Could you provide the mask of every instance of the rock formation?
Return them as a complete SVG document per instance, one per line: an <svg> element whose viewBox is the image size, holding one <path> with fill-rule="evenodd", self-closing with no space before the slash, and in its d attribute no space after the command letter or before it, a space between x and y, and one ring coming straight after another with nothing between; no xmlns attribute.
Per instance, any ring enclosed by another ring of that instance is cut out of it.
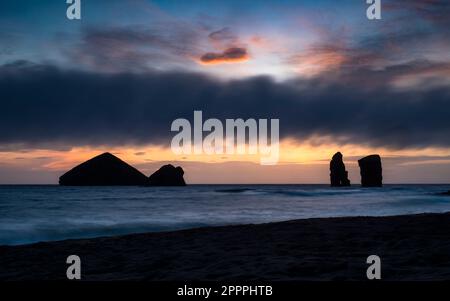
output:
<svg viewBox="0 0 450 301"><path fill-rule="evenodd" d="M345 169L345 166L343 162L343 157L341 153L337 151L337 153L333 155L332 159L330 162L330 176L331 186L335 187L344 186L350 186L350 181L348 178L348 173Z"/></svg>
<svg viewBox="0 0 450 301"><path fill-rule="evenodd" d="M169 164L163 166L149 177L147 185L154 186L185 186L186 184L183 177L184 173L183 169L180 167L175 167Z"/></svg>
<svg viewBox="0 0 450 301"><path fill-rule="evenodd" d="M60 177L59 181L60 185L69 186L112 186L145 185L149 179L146 176L136 169L110 153L103 153L75 167Z"/></svg>
<svg viewBox="0 0 450 301"><path fill-rule="evenodd" d="M358 160L360 169L361 179L361 185L364 187L382 187L382 168L381 159L379 155L371 155Z"/></svg>

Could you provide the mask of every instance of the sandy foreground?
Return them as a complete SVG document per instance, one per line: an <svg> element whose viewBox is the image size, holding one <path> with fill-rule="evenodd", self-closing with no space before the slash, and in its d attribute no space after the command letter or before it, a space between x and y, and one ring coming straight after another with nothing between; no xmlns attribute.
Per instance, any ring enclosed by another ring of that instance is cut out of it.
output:
<svg viewBox="0 0 450 301"><path fill-rule="evenodd" d="M234 280L238 281L249 280L366 280L367 256L374 254L381 257L382 278L386 280L450 280L450 213L384 217L367 217L312 219L265 224L203 228L172 232L137 234L123 236L42 243L22 246L0 246L0 280L66 280L66 258L73 253L82 258L82 280Z"/></svg>

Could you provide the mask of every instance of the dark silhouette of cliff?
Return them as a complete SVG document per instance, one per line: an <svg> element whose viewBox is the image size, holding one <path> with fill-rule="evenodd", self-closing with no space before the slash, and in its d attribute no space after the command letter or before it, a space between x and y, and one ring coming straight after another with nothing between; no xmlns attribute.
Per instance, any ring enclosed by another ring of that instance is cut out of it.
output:
<svg viewBox="0 0 450 301"><path fill-rule="evenodd" d="M186 186L186 184L183 177L184 173L183 169L180 167L175 167L170 164L163 166L149 177L148 185L153 186Z"/></svg>
<svg viewBox="0 0 450 301"><path fill-rule="evenodd" d="M375 154L376 155L371 155L358 160L359 165L360 169L361 179L361 185L364 187L382 187L382 168L381 159L379 155Z"/></svg>
<svg viewBox="0 0 450 301"><path fill-rule="evenodd" d="M103 153L75 167L60 177L59 181L60 185L69 186L112 186L145 185L148 180L146 176L136 169L110 153Z"/></svg>
<svg viewBox="0 0 450 301"><path fill-rule="evenodd" d="M350 181L348 178L348 173L345 168L345 164L343 162L343 155L339 152L335 153L332 158L330 162L330 176L331 186L335 187L346 186L350 186Z"/></svg>

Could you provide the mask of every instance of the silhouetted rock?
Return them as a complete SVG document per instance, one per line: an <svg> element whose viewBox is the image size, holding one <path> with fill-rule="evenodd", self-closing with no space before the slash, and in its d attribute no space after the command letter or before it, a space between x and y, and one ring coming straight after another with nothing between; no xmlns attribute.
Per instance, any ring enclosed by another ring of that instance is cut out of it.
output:
<svg viewBox="0 0 450 301"><path fill-rule="evenodd" d="M157 171L150 176L148 180L148 185L153 186L185 186L186 184L183 177L184 173L183 169L180 167L175 167L169 164L163 166Z"/></svg>
<svg viewBox="0 0 450 301"><path fill-rule="evenodd" d="M59 181L60 185L69 186L114 186L145 185L148 180L146 176L136 169L110 153L104 153L77 166L60 177Z"/></svg>
<svg viewBox="0 0 450 301"><path fill-rule="evenodd" d="M445 196L450 196L450 190L446 192L442 192L438 194L440 195Z"/></svg>
<svg viewBox="0 0 450 301"><path fill-rule="evenodd" d="M360 169L361 179L361 185L364 187L382 187L382 168L381 159L379 155L371 155L358 160Z"/></svg>
<svg viewBox="0 0 450 301"><path fill-rule="evenodd" d="M348 178L348 173L345 169L345 166L343 162L343 157L341 153L337 151L337 153L333 155L332 159L330 162L330 176L331 186L335 187L344 186L350 186L350 181Z"/></svg>

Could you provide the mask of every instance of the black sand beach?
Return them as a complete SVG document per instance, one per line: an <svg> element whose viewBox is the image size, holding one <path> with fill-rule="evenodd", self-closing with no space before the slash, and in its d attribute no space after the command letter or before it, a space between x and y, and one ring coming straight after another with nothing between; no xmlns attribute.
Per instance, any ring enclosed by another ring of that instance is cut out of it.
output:
<svg viewBox="0 0 450 301"><path fill-rule="evenodd" d="M20 246L0 246L0 280L66 280L66 257L74 253L82 258L82 280L279 280L366 280L366 258L373 254L380 256L382 261L382 279L387 280L450 280L450 213L383 217L367 217L314 219L265 224L204 228L172 232L140 234L103 238L63 241Z"/></svg>

